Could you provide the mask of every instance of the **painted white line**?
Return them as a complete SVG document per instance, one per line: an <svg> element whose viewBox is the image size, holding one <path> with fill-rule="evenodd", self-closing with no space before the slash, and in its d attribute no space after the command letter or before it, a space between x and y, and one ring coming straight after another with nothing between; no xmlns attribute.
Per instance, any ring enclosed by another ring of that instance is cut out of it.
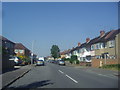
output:
<svg viewBox="0 0 120 90"><path fill-rule="evenodd" d="M66 74L67 77L76 83L78 83L78 81L77 81Z"/></svg>
<svg viewBox="0 0 120 90"><path fill-rule="evenodd" d="M113 76L109 76L101 74L98 74L98 75L107 77L112 78L113 78Z"/></svg>
<svg viewBox="0 0 120 90"><path fill-rule="evenodd" d="M105 76L107 75L99 74L97 75Z"/></svg>
<svg viewBox="0 0 120 90"><path fill-rule="evenodd" d="M58 70L59 72L63 74L63 73L65 73L60 70Z"/></svg>
<svg viewBox="0 0 120 90"><path fill-rule="evenodd" d="M90 70L87 70L86 72L90 73L99 74Z"/></svg>

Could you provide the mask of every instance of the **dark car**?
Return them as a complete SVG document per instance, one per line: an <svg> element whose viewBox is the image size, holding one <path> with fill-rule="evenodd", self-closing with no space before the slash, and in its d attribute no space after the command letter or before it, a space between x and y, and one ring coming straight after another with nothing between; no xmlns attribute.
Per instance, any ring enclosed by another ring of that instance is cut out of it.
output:
<svg viewBox="0 0 120 90"><path fill-rule="evenodd" d="M37 60L36 65L37 66L44 66L44 61L42 60Z"/></svg>

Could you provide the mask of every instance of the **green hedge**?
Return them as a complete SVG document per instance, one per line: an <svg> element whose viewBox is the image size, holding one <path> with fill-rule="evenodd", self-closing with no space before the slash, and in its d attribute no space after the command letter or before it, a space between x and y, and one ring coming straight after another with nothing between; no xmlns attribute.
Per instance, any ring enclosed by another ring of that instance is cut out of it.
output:
<svg viewBox="0 0 120 90"><path fill-rule="evenodd" d="M120 64L112 64L110 65L104 65L100 68L107 69L111 69L120 70Z"/></svg>

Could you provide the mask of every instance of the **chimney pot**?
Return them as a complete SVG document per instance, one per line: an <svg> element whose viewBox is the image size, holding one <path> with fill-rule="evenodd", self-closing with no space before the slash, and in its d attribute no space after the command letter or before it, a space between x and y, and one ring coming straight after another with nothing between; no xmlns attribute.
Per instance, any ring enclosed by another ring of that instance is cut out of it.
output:
<svg viewBox="0 0 120 90"><path fill-rule="evenodd" d="M80 44L82 43L78 42L78 46L82 45Z"/></svg>
<svg viewBox="0 0 120 90"><path fill-rule="evenodd" d="M86 38L86 42L87 44L90 40L90 38Z"/></svg>
<svg viewBox="0 0 120 90"><path fill-rule="evenodd" d="M105 33L104 29L103 31L102 29L100 32L100 37L102 37Z"/></svg>

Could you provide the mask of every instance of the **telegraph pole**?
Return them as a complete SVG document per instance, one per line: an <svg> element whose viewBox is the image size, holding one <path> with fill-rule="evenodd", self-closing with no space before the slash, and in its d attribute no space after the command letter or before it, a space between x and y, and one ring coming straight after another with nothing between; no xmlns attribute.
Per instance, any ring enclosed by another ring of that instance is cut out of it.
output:
<svg viewBox="0 0 120 90"><path fill-rule="evenodd" d="M32 46L31 57L31 64L33 64L33 49L34 41L32 41Z"/></svg>

